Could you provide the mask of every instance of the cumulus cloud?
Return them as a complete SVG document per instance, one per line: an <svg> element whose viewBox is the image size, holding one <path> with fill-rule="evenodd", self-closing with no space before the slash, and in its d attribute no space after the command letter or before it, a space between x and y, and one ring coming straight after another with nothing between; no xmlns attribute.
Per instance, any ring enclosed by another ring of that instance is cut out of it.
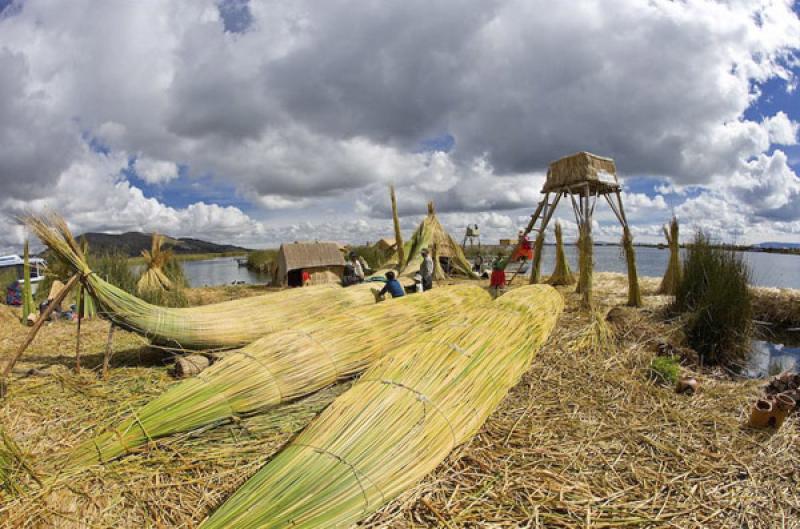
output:
<svg viewBox="0 0 800 529"><path fill-rule="evenodd" d="M705 210L685 189L700 189L707 202L727 204L732 221L791 232L799 218L796 173L776 145L797 145L799 125L782 111L755 122L744 114L760 96L759 84L779 78L793 91L800 25L791 0L675 1L597 0L561 3L521 0L429 3L418 0L370 5L351 0L299 1L190 0L140 2L75 0L66 4L28 0L0 17L0 213L8 217L23 207L58 206L78 225L96 229L148 226L211 238L245 230L250 238L292 236L305 217L319 230L331 212L371 225L389 217L386 184L396 184L403 215L421 215L428 199L436 200L439 211L492 223L513 219L509 230L536 205L548 162L570 152L588 150L615 157L622 177L655 176L664 182L657 193L626 193L629 214L645 237L675 208ZM121 173L133 153L135 173L146 183L165 186L193 177L231 187L250 207L230 209L205 201L179 208L147 196ZM446 134L454 140L445 149L430 150L430 139ZM55 195L81 188L92 196L72 201ZM367 235L366 227L347 224L355 236ZM734 223L728 235L739 238L743 230ZM89 141L103 146L101 154L86 148ZM97 213L110 204L121 211ZM668 205L663 194L682 199ZM600 215L601 228L614 220Z"/></svg>

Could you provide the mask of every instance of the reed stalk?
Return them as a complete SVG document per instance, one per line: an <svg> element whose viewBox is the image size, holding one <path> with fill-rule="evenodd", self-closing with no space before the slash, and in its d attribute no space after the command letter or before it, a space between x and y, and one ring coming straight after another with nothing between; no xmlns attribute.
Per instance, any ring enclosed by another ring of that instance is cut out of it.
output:
<svg viewBox="0 0 800 529"><path fill-rule="evenodd" d="M548 284L556 286L561 285L570 285L575 284L576 280L570 268L564 249L562 227L560 222L556 222L555 227L556 250L555 257L555 266L553 272L548 280Z"/></svg>
<svg viewBox="0 0 800 529"><path fill-rule="evenodd" d="M397 269L398 271L403 269L405 264L405 255L399 218L397 203L394 185L390 185L390 195L395 236L395 242L397 254Z"/></svg>
<svg viewBox="0 0 800 529"><path fill-rule="evenodd" d="M230 528L283 528L326 529L352 526L413 486L438 466L454 448L472 438L526 370L554 327L564 304L561 295L549 285L524 286L503 296L488 307L464 308L458 321L439 326L433 332L423 334L374 363L350 389L335 400L298 437L227 500L203 525L203 529Z"/></svg>
<svg viewBox="0 0 800 529"><path fill-rule="evenodd" d="M375 303L368 284L345 288L335 284L288 290L273 294L190 308L169 308L153 305L105 281L92 271L84 255L63 219L54 215L28 217L26 223L50 249L80 275L83 284L98 303L101 314L120 327L142 335L167 348L182 349L228 349L240 347L272 332L284 329L291 324L312 318L319 318L355 307Z"/></svg>
<svg viewBox="0 0 800 529"><path fill-rule="evenodd" d="M581 307L586 310L591 310L593 306L592 294L593 266L593 242L589 225L582 222L579 226L578 250L579 276L576 292L581 294Z"/></svg>
<svg viewBox="0 0 800 529"><path fill-rule="evenodd" d="M358 374L389 351L414 340L438 324L446 330L454 314L467 307L486 308L491 307L491 298L485 290L475 285L460 285L431 290L423 295L410 295L377 305L334 314L322 319L298 322L293 328L264 337L238 351L227 352L223 360L212 365L199 376L177 384L142 408L131 412L129 418L80 446L67 458L66 467L73 470L114 459L149 441L174 433L190 430L257 412L314 392L337 381Z"/></svg>
<svg viewBox="0 0 800 529"><path fill-rule="evenodd" d="M663 231L669 247L670 255L667 268L658 290L658 294L675 296L681 280L680 247L679 246L679 225L676 217L673 215L669 227L664 226Z"/></svg>

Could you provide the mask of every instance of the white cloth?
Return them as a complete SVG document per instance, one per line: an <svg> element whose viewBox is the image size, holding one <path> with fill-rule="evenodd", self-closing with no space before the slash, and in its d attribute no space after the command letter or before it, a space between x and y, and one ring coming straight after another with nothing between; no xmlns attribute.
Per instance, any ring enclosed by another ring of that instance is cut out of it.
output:
<svg viewBox="0 0 800 529"><path fill-rule="evenodd" d="M351 264L353 265L354 274L361 279L364 279L365 277L364 269L358 259L354 259L356 260L351 260Z"/></svg>

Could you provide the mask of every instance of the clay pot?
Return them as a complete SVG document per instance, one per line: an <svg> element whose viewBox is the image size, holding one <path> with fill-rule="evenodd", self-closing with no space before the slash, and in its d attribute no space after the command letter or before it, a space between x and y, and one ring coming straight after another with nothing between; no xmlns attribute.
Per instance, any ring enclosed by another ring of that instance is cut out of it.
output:
<svg viewBox="0 0 800 529"><path fill-rule="evenodd" d="M755 428L765 428L773 426L775 419L773 413L773 401L766 399L759 399L754 404L751 409L750 419L748 425Z"/></svg>
<svg viewBox="0 0 800 529"><path fill-rule="evenodd" d="M693 377L683 377L677 381L675 389L676 393L681 394L693 395L696 392L699 385L698 381Z"/></svg>
<svg viewBox="0 0 800 529"><path fill-rule="evenodd" d="M773 406L774 428L780 428L787 417L793 410L796 404L795 400L788 395L784 393L774 396L772 400Z"/></svg>

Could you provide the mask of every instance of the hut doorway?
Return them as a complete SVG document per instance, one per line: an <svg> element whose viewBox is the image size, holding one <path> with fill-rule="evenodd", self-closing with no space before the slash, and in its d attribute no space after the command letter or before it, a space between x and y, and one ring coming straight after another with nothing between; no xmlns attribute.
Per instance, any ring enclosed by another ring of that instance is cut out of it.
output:
<svg viewBox="0 0 800 529"><path fill-rule="evenodd" d="M303 269L296 269L288 271L287 276L287 286L292 287L299 287L303 286L302 275Z"/></svg>

